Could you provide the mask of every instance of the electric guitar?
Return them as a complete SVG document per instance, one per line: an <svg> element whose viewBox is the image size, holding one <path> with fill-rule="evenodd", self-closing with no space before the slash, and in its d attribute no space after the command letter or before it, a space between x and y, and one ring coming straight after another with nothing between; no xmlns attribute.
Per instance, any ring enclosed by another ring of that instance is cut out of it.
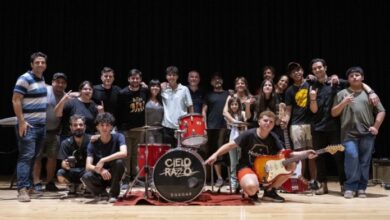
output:
<svg viewBox="0 0 390 220"><path fill-rule="evenodd" d="M291 152L291 150L282 150L279 154L275 155L263 155L257 156L254 162L254 169L257 176L260 182L271 183L275 181L278 176L282 175L289 175L294 171L287 171L286 166L290 164L307 158L308 154L286 158ZM340 144L338 145L331 145L319 150L315 151L316 154L321 154L327 152L333 154L339 151L344 151L344 146Z"/></svg>

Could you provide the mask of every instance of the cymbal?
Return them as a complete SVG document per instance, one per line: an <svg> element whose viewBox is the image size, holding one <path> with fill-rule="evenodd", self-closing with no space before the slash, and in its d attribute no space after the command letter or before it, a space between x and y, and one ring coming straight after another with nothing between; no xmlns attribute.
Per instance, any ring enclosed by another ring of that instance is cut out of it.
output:
<svg viewBox="0 0 390 220"><path fill-rule="evenodd" d="M17 118L15 117L8 117L10 118L6 118L0 119L0 125L5 126L13 126L17 124Z"/></svg>
<svg viewBox="0 0 390 220"><path fill-rule="evenodd" d="M145 125L145 126L133 128L129 130L132 131L138 131L153 130L157 130L163 128L160 126L151 126Z"/></svg>

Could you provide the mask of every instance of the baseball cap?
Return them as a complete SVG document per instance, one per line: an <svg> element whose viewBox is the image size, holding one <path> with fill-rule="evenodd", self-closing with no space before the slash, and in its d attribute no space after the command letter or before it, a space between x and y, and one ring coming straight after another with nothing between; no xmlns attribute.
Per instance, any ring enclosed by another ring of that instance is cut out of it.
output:
<svg viewBox="0 0 390 220"><path fill-rule="evenodd" d="M299 69L301 69L302 68L300 64L296 62L290 62L289 64L288 62L287 70L289 74L294 70Z"/></svg>
<svg viewBox="0 0 390 220"><path fill-rule="evenodd" d="M63 80L67 81L67 77L64 73L58 72L54 74L52 78L52 80L56 80L60 78L65 79Z"/></svg>

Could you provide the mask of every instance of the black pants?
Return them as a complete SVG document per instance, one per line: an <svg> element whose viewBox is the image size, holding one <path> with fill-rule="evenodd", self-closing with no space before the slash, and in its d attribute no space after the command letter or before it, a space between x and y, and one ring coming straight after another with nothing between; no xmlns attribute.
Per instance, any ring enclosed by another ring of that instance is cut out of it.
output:
<svg viewBox="0 0 390 220"><path fill-rule="evenodd" d="M316 150L327 147L327 146L332 145L340 144L340 131L333 131L331 132L312 132L314 150ZM326 154L321 154L316 158L317 176L317 181L322 182L326 182L327 180L326 158ZM346 178L344 170L344 152L338 152L332 155L335 161L338 174L339 182L342 186Z"/></svg>
<svg viewBox="0 0 390 220"><path fill-rule="evenodd" d="M171 146L171 148L176 148L177 146L177 139L175 137L175 129L167 128L168 127L163 127L163 139L164 143L172 145Z"/></svg>
<svg viewBox="0 0 390 220"><path fill-rule="evenodd" d="M111 197L116 197L119 195L120 189L120 182L122 177L124 173L124 164L122 160L118 159L110 162L108 168L107 168L111 174L111 179L109 180L104 180L101 175L94 172L88 171L84 174L82 178L82 182L86 185L87 189L93 193L95 195L105 194L106 192L106 187L110 185L110 191L109 193Z"/></svg>

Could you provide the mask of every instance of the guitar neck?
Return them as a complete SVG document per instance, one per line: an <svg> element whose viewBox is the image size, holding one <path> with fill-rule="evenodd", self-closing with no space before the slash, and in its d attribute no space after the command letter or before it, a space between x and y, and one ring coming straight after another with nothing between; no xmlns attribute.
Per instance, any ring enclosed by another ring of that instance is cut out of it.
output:
<svg viewBox="0 0 390 220"><path fill-rule="evenodd" d="M296 156L289 158L286 159L282 162L284 166L285 166L291 163L306 159L308 156L308 154L303 154L305 155ZM316 151L315 151L317 155L324 153L327 153L326 148L322 148L324 149L320 149Z"/></svg>
<svg viewBox="0 0 390 220"><path fill-rule="evenodd" d="M284 130L283 128L283 134L284 138L285 146L287 149L292 149L290 143L288 133L288 131L286 127Z"/></svg>

